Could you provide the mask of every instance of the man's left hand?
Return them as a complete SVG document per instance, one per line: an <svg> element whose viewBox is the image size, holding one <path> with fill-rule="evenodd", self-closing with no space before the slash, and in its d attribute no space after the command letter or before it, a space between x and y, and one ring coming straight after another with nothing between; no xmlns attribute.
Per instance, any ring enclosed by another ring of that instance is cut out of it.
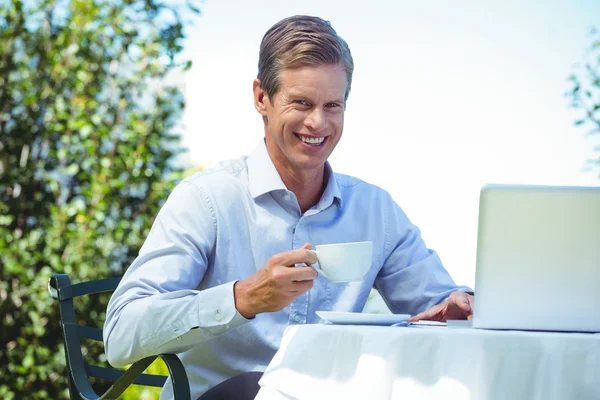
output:
<svg viewBox="0 0 600 400"><path fill-rule="evenodd" d="M440 321L444 322L448 320L462 320L466 319L471 320L472 318L474 302L474 296L470 294L462 292L453 292L444 302L434 306L427 310L409 318L407 322L415 322L421 320L427 320Z"/></svg>

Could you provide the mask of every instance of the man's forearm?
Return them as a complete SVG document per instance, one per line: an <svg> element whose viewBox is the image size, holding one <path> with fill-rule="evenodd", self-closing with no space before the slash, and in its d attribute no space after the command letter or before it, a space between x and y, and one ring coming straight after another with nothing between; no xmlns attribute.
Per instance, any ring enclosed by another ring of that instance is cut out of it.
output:
<svg viewBox="0 0 600 400"><path fill-rule="evenodd" d="M106 353L110 364L117 367L127 365L148 356L164 353L181 353L208 338L223 333L248 321L236 311L233 299L233 282L225 284L201 291L191 290L182 290L139 298L130 301L125 305L119 307L119 298L115 298L114 304L110 304L104 334Z"/></svg>

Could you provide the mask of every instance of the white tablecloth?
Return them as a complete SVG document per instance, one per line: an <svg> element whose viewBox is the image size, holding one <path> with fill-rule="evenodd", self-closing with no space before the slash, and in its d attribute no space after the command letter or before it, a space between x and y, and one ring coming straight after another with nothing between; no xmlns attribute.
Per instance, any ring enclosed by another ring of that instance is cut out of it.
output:
<svg viewBox="0 0 600 400"><path fill-rule="evenodd" d="M351 326L315 324L289 327L284 334L281 346L260 381L261 388L256 400L307 399L356 399L377 400L381 399L542 400L600 400L600 334L533 332L438 328Z"/></svg>

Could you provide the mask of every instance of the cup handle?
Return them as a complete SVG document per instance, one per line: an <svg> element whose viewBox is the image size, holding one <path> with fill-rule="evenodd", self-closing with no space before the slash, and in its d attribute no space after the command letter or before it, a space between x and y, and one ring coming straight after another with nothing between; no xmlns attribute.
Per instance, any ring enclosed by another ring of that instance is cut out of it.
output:
<svg viewBox="0 0 600 400"><path fill-rule="evenodd" d="M319 267L320 268L315 268L319 274L323 275L323 276L329 280L331 280L323 270Z"/></svg>
<svg viewBox="0 0 600 400"><path fill-rule="evenodd" d="M321 268L318 260L318 258L316 263L311 265L318 273L322 275L329 280L331 280L323 270ZM317 252L313 250L308 250L312 252L317 256Z"/></svg>

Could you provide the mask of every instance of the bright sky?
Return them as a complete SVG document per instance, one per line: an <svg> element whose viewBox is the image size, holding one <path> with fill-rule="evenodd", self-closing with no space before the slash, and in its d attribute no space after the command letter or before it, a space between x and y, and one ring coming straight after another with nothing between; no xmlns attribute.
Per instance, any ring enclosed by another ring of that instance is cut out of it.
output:
<svg viewBox="0 0 600 400"><path fill-rule="evenodd" d="M204 165L250 153L264 135L261 119L254 109L251 89L257 70L259 44L265 31L278 20L294 14L316 15L328 19L349 44L355 63L352 91L348 102L344 134L330 161L335 171L360 177L389 191L414 223L419 226L429 247L437 251L456 282L474 286L479 188L486 182L509 183L600 185L596 174L583 172L584 163L592 154L593 143L573 123L577 115L569 109L564 93L570 88L567 79L574 63L582 60L590 26L600 26L600 1L578 1L406 1L307 0L300 2L256 0L207 0L186 45L195 65L184 78L187 103L184 143L195 163Z"/></svg>

